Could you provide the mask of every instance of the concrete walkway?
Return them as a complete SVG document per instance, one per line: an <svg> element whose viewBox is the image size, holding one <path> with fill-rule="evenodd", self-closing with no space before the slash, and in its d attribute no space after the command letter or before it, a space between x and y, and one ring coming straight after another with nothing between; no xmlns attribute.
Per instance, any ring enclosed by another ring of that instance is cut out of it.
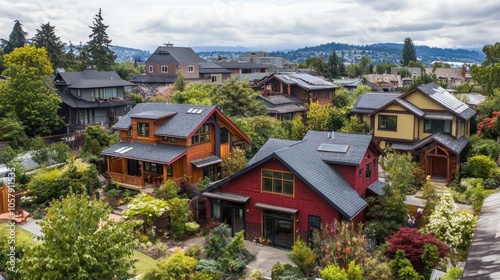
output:
<svg viewBox="0 0 500 280"><path fill-rule="evenodd" d="M250 275L251 271L259 269L262 273L263 276L267 279L271 279L272 268L275 263L279 262L282 264L293 264L287 257L289 251L275 248L259 244L246 240L245 239L244 243L247 250L254 255L255 255L255 259L250 262L247 266L247 268Z"/></svg>
<svg viewBox="0 0 500 280"><path fill-rule="evenodd" d="M37 236L41 236L42 234L40 225L37 224L38 220L36 220L31 217L29 217L26 222L27 223L19 224L18 225L19 227Z"/></svg>

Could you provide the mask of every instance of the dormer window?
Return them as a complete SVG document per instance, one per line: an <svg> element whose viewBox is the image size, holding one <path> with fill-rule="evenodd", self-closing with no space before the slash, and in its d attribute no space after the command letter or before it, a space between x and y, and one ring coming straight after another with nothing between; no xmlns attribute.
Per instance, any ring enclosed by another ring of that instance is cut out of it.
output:
<svg viewBox="0 0 500 280"><path fill-rule="evenodd" d="M168 73L168 66L164 65L162 65L161 68L161 72L164 73Z"/></svg>
<svg viewBox="0 0 500 280"><path fill-rule="evenodd" d="M188 73L193 73L194 71L194 66L193 65L189 65L188 68Z"/></svg>
<svg viewBox="0 0 500 280"><path fill-rule="evenodd" d="M149 123L138 122L137 124L138 136L150 137L149 136Z"/></svg>
<svg viewBox="0 0 500 280"><path fill-rule="evenodd" d="M148 69L149 73L153 73L153 66L151 65L149 65Z"/></svg>

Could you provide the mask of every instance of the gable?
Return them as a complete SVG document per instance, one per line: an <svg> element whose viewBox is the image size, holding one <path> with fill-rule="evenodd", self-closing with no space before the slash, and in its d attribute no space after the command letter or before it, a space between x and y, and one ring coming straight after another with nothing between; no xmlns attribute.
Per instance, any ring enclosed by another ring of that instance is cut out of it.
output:
<svg viewBox="0 0 500 280"><path fill-rule="evenodd" d="M411 103L417 107L423 110L433 110L448 111L448 109L444 107L421 92L417 90L416 90L404 97L405 100Z"/></svg>

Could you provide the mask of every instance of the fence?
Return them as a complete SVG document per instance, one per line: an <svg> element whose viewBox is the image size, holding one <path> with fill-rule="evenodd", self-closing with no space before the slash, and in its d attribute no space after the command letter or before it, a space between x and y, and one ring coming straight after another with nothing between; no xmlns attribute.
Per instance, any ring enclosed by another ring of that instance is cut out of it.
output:
<svg viewBox="0 0 500 280"><path fill-rule="evenodd" d="M63 142L68 144L72 150L75 150L83 146L84 142L84 134L83 130L77 130L77 131L69 133L64 134L54 135L42 137L47 145L49 145L53 143L56 143Z"/></svg>

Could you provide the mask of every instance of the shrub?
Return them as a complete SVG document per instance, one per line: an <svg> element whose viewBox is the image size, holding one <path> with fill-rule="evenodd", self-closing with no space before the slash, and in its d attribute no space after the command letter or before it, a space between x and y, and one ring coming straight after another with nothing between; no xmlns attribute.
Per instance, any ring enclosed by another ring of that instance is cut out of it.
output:
<svg viewBox="0 0 500 280"><path fill-rule="evenodd" d="M392 274L397 276L398 279L420 279L414 277L419 275L418 274L413 268L410 261L409 260L405 258L405 252L402 250L397 250L394 260L393 260L388 264L391 268Z"/></svg>
<svg viewBox="0 0 500 280"><path fill-rule="evenodd" d="M150 280L173 279L184 280L191 279L191 276L194 272L197 262L194 258L186 256L181 250L175 252L169 257L165 260L157 264L157 266L152 269L145 274L142 279L145 280Z"/></svg>
<svg viewBox="0 0 500 280"><path fill-rule="evenodd" d="M363 269L364 279L369 280L376 280L383 279L390 280L395 278L392 274L391 269L385 259L381 259L376 255L368 258L364 261L363 265Z"/></svg>
<svg viewBox="0 0 500 280"><path fill-rule="evenodd" d="M320 276L325 280L348 280L347 273L345 270L336 264L332 264L327 266L322 270L320 270Z"/></svg>
<svg viewBox="0 0 500 280"><path fill-rule="evenodd" d="M62 173L58 168L53 170L43 170L34 174L31 180L27 186L34 199L34 202L38 204L44 204L48 202L53 198L59 197L60 189L59 179Z"/></svg>
<svg viewBox="0 0 500 280"><path fill-rule="evenodd" d="M151 246L151 249L152 257L156 259L161 258L167 255L168 251L168 247L165 243L161 242L158 242Z"/></svg>
<svg viewBox="0 0 500 280"><path fill-rule="evenodd" d="M202 251L202 247L200 245L196 244L188 248L185 252L186 255L190 257L192 257L198 260L201 258Z"/></svg>
<svg viewBox="0 0 500 280"><path fill-rule="evenodd" d="M186 224L191 216L191 212L189 208L187 199L175 198L171 198L173 199L168 200L168 204L170 217L171 228L170 229L172 237L176 239L180 239L184 236Z"/></svg>
<svg viewBox="0 0 500 280"><path fill-rule="evenodd" d="M491 173L489 177L485 180L484 179L483 185L485 189L495 189L499 187L500 185L500 168L495 168Z"/></svg>
<svg viewBox="0 0 500 280"><path fill-rule="evenodd" d="M316 257L312 249L309 248L306 243L299 238L296 241L291 251L288 255L288 258L299 268L300 272L307 276L313 271L315 265Z"/></svg>
<svg viewBox="0 0 500 280"><path fill-rule="evenodd" d="M185 230L187 234L192 235L196 233L197 233L200 228L200 225L197 223L193 221L191 222L189 222L185 223Z"/></svg>
<svg viewBox="0 0 500 280"><path fill-rule="evenodd" d="M280 278L283 274L284 270L285 270L283 265L279 262L275 262L272 268L271 273L271 278L272 280L276 280L280 279Z"/></svg>
<svg viewBox="0 0 500 280"><path fill-rule="evenodd" d="M264 279L262 275L262 271L258 269L254 269L256 270L253 270L250 276L251 280L260 280Z"/></svg>
<svg viewBox="0 0 500 280"><path fill-rule="evenodd" d="M179 188L176 182L171 179L169 179L158 188L155 188L154 193L157 197L163 199L167 200L169 199L176 198L178 195L178 190Z"/></svg>
<svg viewBox="0 0 500 280"><path fill-rule="evenodd" d="M51 159L58 163L62 163L67 161L70 157L71 156L70 149L70 148L66 143L62 142L57 142L59 143L52 143L49 147L49 155Z"/></svg>
<svg viewBox="0 0 500 280"><path fill-rule="evenodd" d="M480 178L487 179L491 173L497 168L497 164L493 161L487 156L483 155L479 155L468 158L465 164L463 170L463 176L466 177Z"/></svg>
<svg viewBox="0 0 500 280"><path fill-rule="evenodd" d="M229 156L222 160L221 165L221 175L223 178L233 174L237 172L245 167L248 161L245 154L245 150L236 148L229 155Z"/></svg>
<svg viewBox="0 0 500 280"><path fill-rule="evenodd" d="M462 276L462 269L459 267L451 267L441 278L441 280L457 280L461 278Z"/></svg>

